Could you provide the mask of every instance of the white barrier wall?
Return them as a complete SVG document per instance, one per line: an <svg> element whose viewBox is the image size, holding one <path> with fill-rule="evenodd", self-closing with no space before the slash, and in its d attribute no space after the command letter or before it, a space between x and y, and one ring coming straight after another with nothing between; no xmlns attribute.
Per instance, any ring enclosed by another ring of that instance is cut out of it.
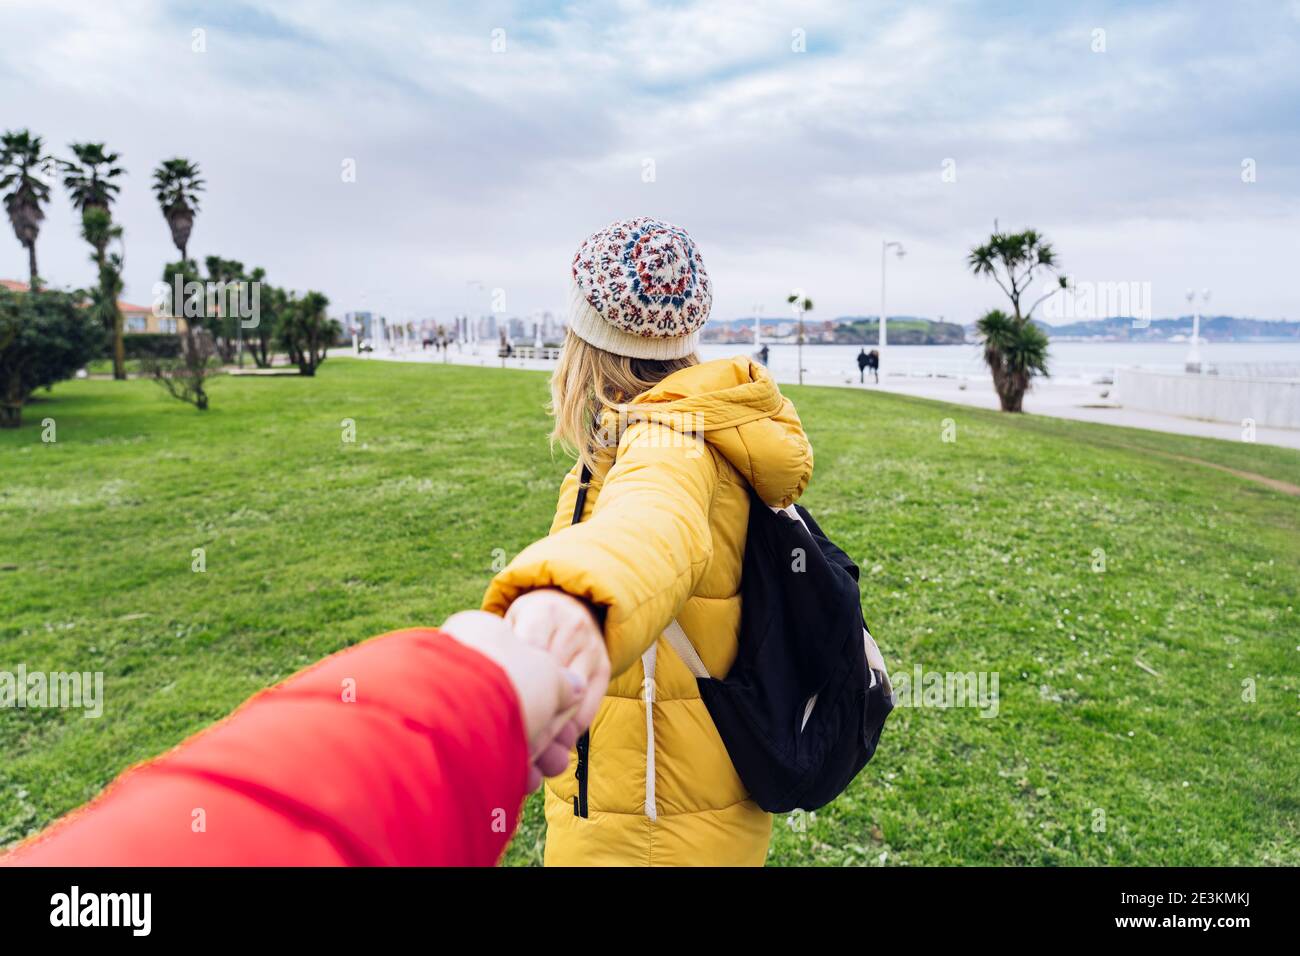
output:
<svg viewBox="0 0 1300 956"><path fill-rule="evenodd" d="M1236 423L1251 418L1256 425L1300 429L1300 382L1274 379L1255 379L1158 372L1122 368L1118 374L1117 386L1119 402L1125 407L1190 418Z"/></svg>

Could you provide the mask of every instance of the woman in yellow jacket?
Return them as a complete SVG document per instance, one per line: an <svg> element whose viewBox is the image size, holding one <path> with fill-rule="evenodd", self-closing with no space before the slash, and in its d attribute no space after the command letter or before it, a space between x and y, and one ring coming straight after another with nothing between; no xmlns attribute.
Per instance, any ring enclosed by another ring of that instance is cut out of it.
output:
<svg viewBox="0 0 1300 956"><path fill-rule="evenodd" d="M584 241L573 261L567 341L552 380L553 436L579 458L563 482L550 535L526 548L490 585L483 607L508 617L521 633L575 628L547 617L546 589L558 589L587 603L601 627L613 678L591 726L588 747L572 754L567 772L546 781L547 865L761 865L766 857L772 819L750 799L714 726L690 670L663 635L679 625L711 675L726 675L737 655L741 577L751 488L768 507L787 507L804 491L812 472L812 451L796 413L764 368L742 357L700 364L695 347L711 303L711 287L695 244L683 229L652 219L640 218L612 224ZM584 465L591 476L582 514L574 516Z"/></svg>

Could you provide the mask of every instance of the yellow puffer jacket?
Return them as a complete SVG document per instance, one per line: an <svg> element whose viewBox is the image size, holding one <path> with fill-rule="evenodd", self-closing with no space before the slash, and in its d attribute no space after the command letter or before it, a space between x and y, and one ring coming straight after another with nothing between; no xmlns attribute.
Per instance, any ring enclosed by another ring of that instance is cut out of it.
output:
<svg viewBox="0 0 1300 956"><path fill-rule="evenodd" d="M752 487L767 505L787 507L803 492L812 474L812 451L795 411L764 368L742 357L709 362L676 372L639 397L623 425L617 450L603 449L594 472L582 523L571 527L580 471L576 466L564 479L550 535L528 547L491 582L483 608L503 615L513 600L531 589L554 587L606 608L605 636L615 677L590 730L587 818L575 816L575 756L565 774L546 781L546 859L547 865L762 865L770 838L771 818L749 799L701 699L694 677L661 636L675 618L713 676L725 676L735 659L741 608L739 590ZM654 645L656 666L644 693L645 666L641 656ZM619 434L617 416L610 414L604 434Z"/></svg>

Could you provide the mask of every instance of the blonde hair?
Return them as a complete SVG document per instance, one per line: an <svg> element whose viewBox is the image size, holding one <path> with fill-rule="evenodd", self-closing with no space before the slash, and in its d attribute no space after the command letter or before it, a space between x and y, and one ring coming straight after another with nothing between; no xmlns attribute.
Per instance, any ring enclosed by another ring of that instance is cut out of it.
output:
<svg viewBox="0 0 1300 956"><path fill-rule="evenodd" d="M547 409L555 420L550 437L553 448L557 443L567 453L589 468L595 466L595 447L609 439L597 435L599 419L605 410L617 411L674 372L700 363L696 353L672 360L642 359L620 355L592 346L568 330L557 366L551 377L551 401Z"/></svg>

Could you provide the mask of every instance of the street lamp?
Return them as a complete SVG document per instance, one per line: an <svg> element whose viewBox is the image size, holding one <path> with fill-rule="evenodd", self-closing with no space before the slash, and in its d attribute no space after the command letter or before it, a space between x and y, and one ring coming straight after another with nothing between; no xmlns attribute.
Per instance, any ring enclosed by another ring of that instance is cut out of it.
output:
<svg viewBox="0 0 1300 956"><path fill-rule="evenodd" d="M1199 350L1199 327L1200 309L1195 306L1196 291L1189 289L1186 293L1186 298L1193 312L1193 326L1190 346L1186 361L1186 370L1190 372L1201 372L1201 362ZM1208 303L1210 296L1209 288L1201 290L1200 296L1203 304Z"/></svg>
<svg viewBox="0 0 1300 956"><path fill-rule="evenodd" d="M900 241L882 241L881 266L881 299L878 344L878 349L882 363L887 341L886 318L886 263L888 250L895 249L897 258L902 259L906 252Z"/></svg>
<svg viewBox="0 0 1300 956"><path fill-rule="evenodd" d="M754 345L756 349L761 348L761 316L763 309L762 305L757 304L753 306L754 316Z"/></svg>

